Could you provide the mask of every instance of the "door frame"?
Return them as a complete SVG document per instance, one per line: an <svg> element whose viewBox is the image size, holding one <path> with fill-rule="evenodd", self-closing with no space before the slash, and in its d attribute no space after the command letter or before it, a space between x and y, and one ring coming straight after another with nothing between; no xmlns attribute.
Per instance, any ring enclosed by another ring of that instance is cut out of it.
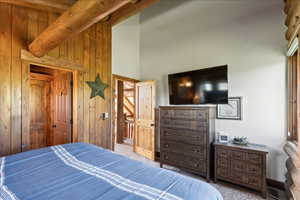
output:
<svg viewBox="0 0 300 200"><path fill-rule="evenodd" d="M114 99L115 101L115 93L117 88L116 87L116 81L121 81L126 82L126 81L130 82L134 82L134 102L136 97L135 95L136 93L135 88L135 84L142 81L135 79L119 75L115 74L112 74L112 88L111 93L112 91L111 97L112 113L111 124L112 142L112 149L114 152L115 148L115 144L116 134L115 129L117 125L115 117L116 115L115 105L116 106Z"/></svg>
<svg viewBox="0 0 300 200"><path fill-rule="evenodd" d="M73 143L78 141L78 111L78 101L77 103L78 96L79 74L84 73L85 71L82 65L82 71L78 66L78 64L74 63L73 64L69 62L67 64L63 62L58 62L57 58L53 58L49 59L49 55L46 61L42 58L36 58L36 56L34 61L30 58L26 58L22 57L21 63L22 67L22 87L21 89L22 93L21 97L22 101L22 125L21 130L22 128L21 143L21 150L24 151L30 150L30 110L29 106L30 88L30 65L36 65L42 67L53 69L62 70L72 72L73 81L72 108L72 116L73 122L72 127L71 142Z"/></svg>

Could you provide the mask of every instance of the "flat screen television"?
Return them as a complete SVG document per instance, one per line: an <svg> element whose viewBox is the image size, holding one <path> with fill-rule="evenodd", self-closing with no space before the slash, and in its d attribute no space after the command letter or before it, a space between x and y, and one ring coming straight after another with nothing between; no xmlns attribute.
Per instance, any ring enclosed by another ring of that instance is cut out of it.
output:
<svg viewBox="0 0 300 200"><path fill-rule="evenodd" d="M179 73L173 74L168 75L169 89L169 98L170 104L175 105L205 104L228 104L228 65L202 69L198 70Z"/></svg>

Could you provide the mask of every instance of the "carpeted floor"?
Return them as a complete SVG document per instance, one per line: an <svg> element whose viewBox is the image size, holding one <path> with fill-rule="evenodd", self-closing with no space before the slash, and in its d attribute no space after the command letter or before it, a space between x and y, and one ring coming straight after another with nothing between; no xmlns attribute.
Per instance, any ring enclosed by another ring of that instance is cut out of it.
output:
<svg viewBox="0 0 300 200"><path fill-rule="evenodd" d="M211 185L219 190L225 200L265 200L259 195L260 194L253 191L227 183L219 182L216 184L212 182L211 181ZM116 144L115 147L115 152L117 153L145 163L149 164L153 166L159 167L159 163L147 159L137 154L132 151L132 146L125 144L119 145L121 144ZM268 188L269 191L267 200L278 200L276 199L284 200L286 199L284 193L273 188ZM198 176L181 171L178 169L171 167L165 167L165 168L176 171L179 173L199 179L205 181L204 179Z"/></svg>

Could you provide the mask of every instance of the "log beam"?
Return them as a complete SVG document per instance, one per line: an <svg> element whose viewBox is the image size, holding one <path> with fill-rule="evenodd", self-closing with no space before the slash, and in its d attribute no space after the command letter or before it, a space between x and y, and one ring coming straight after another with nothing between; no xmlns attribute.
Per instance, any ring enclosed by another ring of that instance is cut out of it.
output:
<svg viewBox="0 0 300 200"><path fill-rule="evenodd" d="M51 25L43 32L29 45L29 49L32 54L38 57L42 57L49 51L53 49L69 38L81 32L108 16L112 13L116 11L130 2L132 0L88 0L90 1L82 0L78 0L74 5L65 12Z"/></svg>
<svg viewBox="0 0 300 200"><path fill-rule="evenodd" d="M288 29L286 33L286 39L289 40L293 40L293 39L297 34L294 33L298 32L298 28L300 20L300 0L294 0L291 4L290 2L290 7L288 11L286 21L285 23L288 27Z"/></svg>
<svg viewBox="0 0 300 200"><path fill-rule="evenodd" d="M131 0L136 3L134 4L129 4L120 9L116 12L111 15L111 20L112 26L113 26L130 17L140 12L146 8L159 1L160 0Z"/></svg>

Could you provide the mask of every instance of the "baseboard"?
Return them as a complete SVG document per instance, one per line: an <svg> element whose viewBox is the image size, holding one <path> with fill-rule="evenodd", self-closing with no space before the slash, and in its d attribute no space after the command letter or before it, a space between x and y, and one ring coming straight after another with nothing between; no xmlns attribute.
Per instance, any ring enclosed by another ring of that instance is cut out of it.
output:
<svg viewBox="0 0 300 200"><path fill-rule="evenodd" d="M267 177L267 185L271 187L277 188L278 189L286 191L285 190L285 186L284 182L276 181L278 180L268 179Z"/></svg>

